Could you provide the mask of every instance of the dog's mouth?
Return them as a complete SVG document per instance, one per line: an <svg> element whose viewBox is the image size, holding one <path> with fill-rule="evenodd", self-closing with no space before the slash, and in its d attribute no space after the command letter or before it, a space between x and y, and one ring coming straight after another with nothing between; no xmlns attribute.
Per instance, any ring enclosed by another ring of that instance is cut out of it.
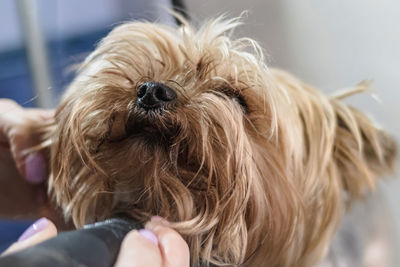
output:
<svg viewBox="0 0 400 267"><path fill-rule="evenodd" d="M163 118L165 115L165 111L161 106L156 109L147 110L142 107L138 105L133 108L128 114L128 118L125 125L125 131L128 137L137 135L142 134L146 135L147 134L153 134L164 130L163 124Z"/></svg>
<svg viewBox="0 0 400 267"><path fill-rule="evenodd" d="M128 107L128 112L114 113L109 120L109 129L103 137L101 138L96 151L106 142L119 142L131 138L141 138L145 139L147 143L170 143L180 133L180 128L174 117L173 111L177 100L177 95L175 91L166 85L158 82L145 82L138 87L137 97Z"/></svg>
<svg viewBox="0 0 400 267"><path fill-rule="evenodd" d="M137 103L130 111L128 114L128 117L125 124L125 131L128 138L142 137L148 140L161 140L165 141L174 138L179 132L180 128L173 118L174 115L170 108L168 108L164 105L153 107L149 109L141 104Z"/></svg>
<svg viewBox="0 0 400 267"><path fill-rule="evenodd" d="M181 127L171 119L171 112L167 111L161 107L157 109L146 110L136 105L125 116L121 114L115 114L110 118L108 130L103 137L101 137L97 146L96 151L98 152L104 143L117 143L122 142L125 140L137 138L145 139L147 143L170 144L180 132Z"/></svg>

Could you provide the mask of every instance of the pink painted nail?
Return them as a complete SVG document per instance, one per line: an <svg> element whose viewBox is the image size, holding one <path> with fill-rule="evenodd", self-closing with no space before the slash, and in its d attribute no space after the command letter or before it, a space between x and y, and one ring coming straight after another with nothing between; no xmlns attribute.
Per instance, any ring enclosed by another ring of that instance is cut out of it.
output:
<svg viewBox="0 0 400 267"><path fill-rule="evenodd" d="M41 183L45 181L47 177L46 172L46 164L44 159L42 155L38 153L33 153L28 155L25 159L25 172L26 180L31 183L36 184L37 184Z"/></svg>
<svg viewBox="0 0 400 267"><path fill-rule="evenodd" d="M44 229L48 224L49 223L47 219L45 218L41 218L35 222L28 228L24 231L22 235L19 237L18 242L21 241L25 240L31 237Z"/></svg>
<svg viewBox="0 0 400 267"><path fill-rule="evenodd" d="M156 236L152 231L146 229L142 229L138 231L139 233L140 234L145 238L149 240L155 244L156 245L158 245L158 240Z"/></svg>

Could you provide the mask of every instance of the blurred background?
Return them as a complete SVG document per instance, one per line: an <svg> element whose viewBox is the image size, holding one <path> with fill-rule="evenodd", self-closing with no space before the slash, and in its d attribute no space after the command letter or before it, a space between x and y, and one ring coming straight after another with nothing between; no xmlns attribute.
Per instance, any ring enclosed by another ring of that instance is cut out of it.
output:
<svg viewBox="0 0 400 267"><path fill-rule="evenodd" d="M347 102L365 112L400 140L400 91L398 87L400 80L400 2L393 0L355 0L351 1L339 0L320 1L316 0L303 1L291 0L253 0L241 1L221 0L207 1L183 0L187 10L195 24L224 13L237 17L242 11L247 10L244 21L245 25L236 31L236 35L250 37L260 42L268 56L269 65L286 69L312 85L329 94L338 89L352 86L364 80L371 80L374 93L380 98L379 102L369 95L352 96ZM0 5L0 97L12 98L26 107L36 106L51 107L56 106L58 97L73 76L68 67L79 62L94 48L96 43L116 25L122 21L130 19L145 19L174 23L173 19L166 13L163 7L171 7L169 0L153 1L123 0L68 0L1 0ZM400 230L400 179L393 178L383 181L382 186L383 194L393 215L397 231L394 235L398 238ZM15 239L29 222L5 222L0 225L0 240L3 247L11 240Z"/></svg>

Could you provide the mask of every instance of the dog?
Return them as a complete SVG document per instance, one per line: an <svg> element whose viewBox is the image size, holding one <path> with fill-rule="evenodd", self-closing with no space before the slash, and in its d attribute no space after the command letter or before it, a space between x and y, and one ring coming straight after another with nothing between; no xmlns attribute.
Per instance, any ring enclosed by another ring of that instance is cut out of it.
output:
<svg viewBox="0 0 400 267"><path fill-rule="evenodd" d="M141 222L145 222L153 215L163 216L184 237L190 248L192 266L208 265L225 266L313 266L324 258L341 221L352 202L362 198L375 189L379 178L394 171L397 152L394 138L375 126L364 114L341 101L346 96L367 90L365 82L335 97L329 97L285 71L267 67L261 47L251 38L232 38L232 31L241 24L240 20L220 17L205 23L197 29L183 20L180 28L145 22L129 22L118 26L107 35L81 65L76 77L63 95L52 125L41 125L44 146L50 150L49 193L77 227L124 213Z"/></svg>

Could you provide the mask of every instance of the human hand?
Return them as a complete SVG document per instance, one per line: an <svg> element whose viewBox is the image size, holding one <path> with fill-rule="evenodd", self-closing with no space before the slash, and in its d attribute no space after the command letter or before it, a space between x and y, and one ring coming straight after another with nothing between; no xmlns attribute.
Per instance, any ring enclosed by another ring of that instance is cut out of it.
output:
<svg viewBox="0 0 400 267"><path fill-rule="evenodd" d="M53 119L53 110L35 109L25 109L12 100L8 99L0 99L0 146L4 149L8 149L15 162L17 168L20 174L29 182L33 184L43 183L47 178L46 169L46 164L43 155L36 153L25 155L24 150L36 145L40 142L39 137L32 132L32 128L37 125Z"/></svg>
<svg viewBox="0 0 400 267"><path fill-rule="evenodd" d="M190 267L190 255L188 245L180 235L174 230L168 226L168 222L161 218L156 216L151 219L151 221L146 224L144 229L138 231L134 230L128 233L122 243L120 252L116 262L115 267L139 267L143 266L166 267Z"/></svg>
<svg viewBox="0 0 400 267"><path fill-rule="evenodd" d="M37 244L44 241L57 235L57 229L53 222L43 217L35 222L28 228L27 228L19 238L17 242L15 242L0 255L3 256L26 248Z"/></svg>
<svg viewBox="0 0 400 267"><path fill-rule="evenodd" d="M122 243L120 251L116 262L115 267L136 267L143 266L166 267L190 267L190 260L189 249L186 243L178 233L168 226L168 222L158 217L153 217L151 221L146 224L145 229L139 230L133 230L127 234ZM53 237L57 235L57 230L52 222L44 218L36 222L21 235L19 241L10 246L2 255L9 254L36 244Z"/></svg>
<svg viewBox="0 0 400 267"><path fill-rule="evenodd" d="M31 130L37 125L53 119L52 111L37 109L24 109L15 102L8 99L0 99L0 216L4 218L30 218L40 216L49 216L48 209L44 207L46 203L46 192L43 183L47 178L46 167L46 163L43 155L39 153L34 153L27 155L23 153L25 149L35 146L40 142L39 137Z"/></svg>

